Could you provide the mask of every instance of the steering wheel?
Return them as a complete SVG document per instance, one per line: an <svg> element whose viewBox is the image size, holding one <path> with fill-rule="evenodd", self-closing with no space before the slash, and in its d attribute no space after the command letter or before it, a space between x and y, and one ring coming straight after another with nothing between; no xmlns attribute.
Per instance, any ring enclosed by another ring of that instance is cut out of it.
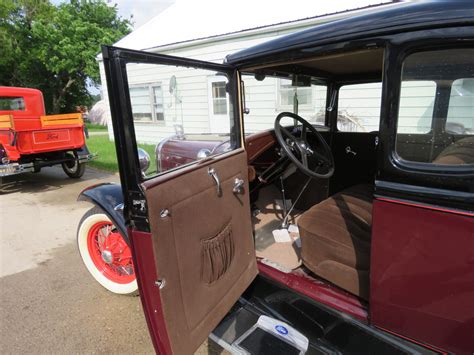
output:
<svg viewBox="0 0 474 355"><path fill-rule="evenodd" d="M276 117L274 127L277 140L290 160L306 175L313 178L328 178L332 176L334 172L334 159L330 148L319 132L307 121L298 115L290 112L282 112ZM280 124L282 117L290 117L302 124L301 133L295 134ZM308 130L317 138L318 144L323 150L322 154L317 152L315 147L309 144L307 137ZM323 173L316 172L324 167L325 168Z"/></svg>

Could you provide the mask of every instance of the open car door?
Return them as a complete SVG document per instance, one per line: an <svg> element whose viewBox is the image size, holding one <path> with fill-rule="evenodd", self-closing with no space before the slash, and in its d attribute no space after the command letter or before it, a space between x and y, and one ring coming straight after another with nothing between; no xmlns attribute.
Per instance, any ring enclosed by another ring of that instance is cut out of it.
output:
<svg viewBox="0 0 474 355"><path fill-rule="evenodd" d="M155 348L159 353L192 354L227 313L256 276L257 271L250 215L247 159L243 144L238 72L229 66L104 46L103 57L125 204L124 213L133 252L134 265L144 311ZM189 126L199 133L199 124L213 113L230 120L230 131L208 135L206 142L213 147L206 151L208 156L201 160L183 161L182 165L166 172L159 171L160 156L150 158L158 161L157 171L141 172L137 151L137 136L142 135L148 141L160 138L159 127L178 125L186 131Z"/></svg>

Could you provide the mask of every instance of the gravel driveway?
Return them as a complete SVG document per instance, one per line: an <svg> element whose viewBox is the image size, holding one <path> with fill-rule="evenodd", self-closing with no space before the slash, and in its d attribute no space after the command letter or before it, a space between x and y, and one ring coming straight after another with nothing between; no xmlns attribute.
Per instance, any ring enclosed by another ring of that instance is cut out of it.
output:
<svg viewBox="0 0 474 355"><path fill-rule="evenodd" d="M77 250L75 241L77 225L82 215L92 206L88 203L76 201L79 192L85 187L102 182L119 182L119 177L88 169L82 179L74 180L66 177L60 168L48 168L37 174L26 174L4 178L0 190L0 354L126 353L153 353L139 298L114 295L105 290L93 280L83 265ZM198 350L198 354L221 353L215 344L208 346L207 342Z"/></svg>

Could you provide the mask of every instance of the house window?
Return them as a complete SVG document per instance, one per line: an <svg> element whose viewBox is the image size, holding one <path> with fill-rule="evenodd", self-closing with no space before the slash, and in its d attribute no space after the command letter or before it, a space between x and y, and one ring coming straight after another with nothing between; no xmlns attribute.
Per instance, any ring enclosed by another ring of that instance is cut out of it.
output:
<svg viewBox="0 0 474 355"><path fill-rule="evenodd" d="M227 104L226 85L226 81L218 81L216 82L212 82L212 99L213 115L227 115Z"/></svg>
<svg viewBox="0 0 474 355"><path fill-rule="evenodd" d="M312 87L296 87L292 85L292 81L288 79L278 79L278 102L280 107L293 107L295 93L297 94L298 102L299 107L303 106L307 106L311 105L312 101Z"/></svg>
<svg viewBox="0 0 474 355"><path fill-rule="evenodd" d="M163 99L162 86L159 84L153 84L130 87L130 94L133 116L135 121L147 122L164 121Z"/></svg>

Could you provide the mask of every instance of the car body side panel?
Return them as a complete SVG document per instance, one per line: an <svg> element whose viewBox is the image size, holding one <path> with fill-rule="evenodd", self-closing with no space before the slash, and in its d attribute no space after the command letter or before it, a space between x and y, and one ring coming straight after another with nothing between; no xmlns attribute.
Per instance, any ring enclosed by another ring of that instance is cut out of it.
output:
<svg viewBox="0 0 474 355"><path fill-rule="evenodd" d="M141 301L144 308L145 317L154 347L157 353L162 354L172 354L171 347L168 338L168 334L162 308L162 303L160 291L165 285L164 281L160 279L156 268L152 234L135 230L128 229L128 233L133 236L133 245L131 245L132 253L136 250L140 250L140 259L134 255L134 267L136 274L140 292Z"/></svg>
<svg viewBox="0 0 474 355"><path fill-rule="evenodd" d="M373 325L377 326L444 349L455 353L471 353L474 348L474 309L472 301L474 297L474 213L466 214L453 210L435 210L425 206L409 205L401 201L391 201L376 199L374 203L373 216L374 222L372 236L370 316Z"/></svg>

